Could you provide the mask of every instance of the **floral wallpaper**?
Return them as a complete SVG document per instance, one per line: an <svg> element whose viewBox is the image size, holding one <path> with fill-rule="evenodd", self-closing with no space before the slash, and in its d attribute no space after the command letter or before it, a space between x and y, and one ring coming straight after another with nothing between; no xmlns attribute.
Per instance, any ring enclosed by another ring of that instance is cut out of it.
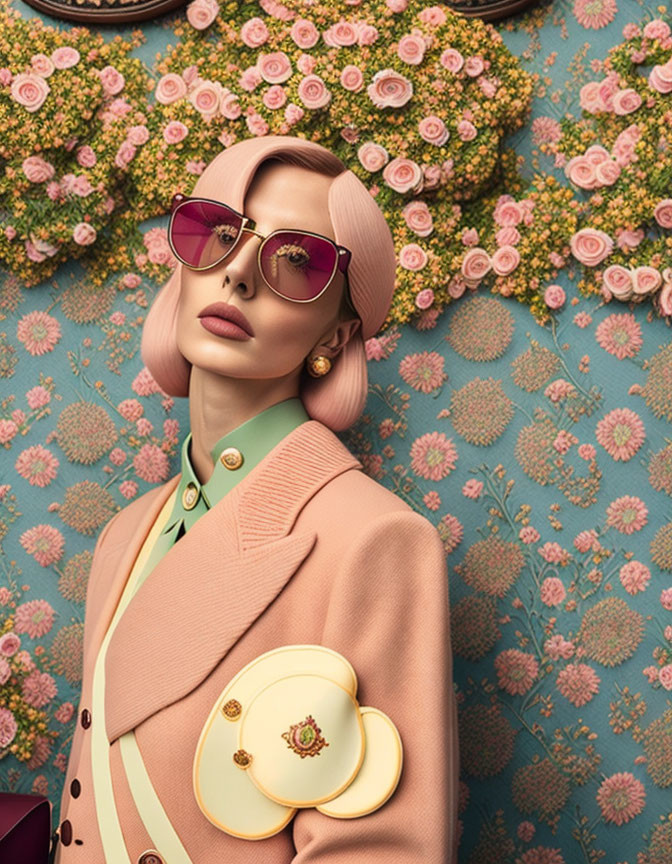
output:
<svg viewBox="0 0 672 864"><path fill-rule="evenodd" d="M460 745L460 864L668 864L672 859L672 352L665 269L670 266L670 211L653 203L670 195L667 140L666 61L658 51L666 32L666 8L632 0L555 0L495 26L532 83L530 118L507 138L522 179L546 177L533 188L541 213L565 207L556 227L562 244L574 243L530 297L480 280L494 258L465 225L468 272L441 309L430 301L411 322L396 322L367 343L371 391L363 417L341 437L376 480L393 490L436 525L445 546L449 574ZM140 360L142 322L161 281L166 218L156 217L142 224L144 257L128 259L98 286L79 261L70 258L36 285L9 269L0 274L0 756L0 789L45 794L53 804L56 825L80 687L85 589L96 537L113 512L177 472L179 446L188 428L187 403L162 393ZM144 40L126 33L125 61L151 70L155 55L175 44L182 17L141 26ZM626 64L625 41L632 64L658 70L650 106L614 83L602 64L611 51L617 71ZM525 206L512 218L511 197L490 201L496 231L508 229L497 248L517 246L514 230L526 230ZM38 19L32 8L15 3L24 20ZM595 107L600 101L617 106L609 116ZM628 194L618 201L615 173ZM643 116L633 125L626 115L642 108ZM654 47L640 46L646 26Z"/></svg>

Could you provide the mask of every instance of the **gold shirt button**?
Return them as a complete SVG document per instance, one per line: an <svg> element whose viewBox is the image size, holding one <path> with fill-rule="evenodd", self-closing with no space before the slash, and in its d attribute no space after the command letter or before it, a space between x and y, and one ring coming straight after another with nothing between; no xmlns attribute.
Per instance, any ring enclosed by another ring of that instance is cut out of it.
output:
<svg viewBox="0 0 672 864"><path fill-rule="evenodd" d="M242 466L244 460L241 452L236 447L230 447L223 450L219 457L222 464L229 470L235 470Z"/></svg>
<svg viewBox="0 0 672 864"><path fill-rule="evenodd" d="M183 507L187 510L193 509L196 505L199 498L199 490L193 482L190 482L183 491L182 500Z"/></svg>
<svg viewBox="0 0 672 864"><path fill-rule="evenodd" d="M163 860L159 853L155 849L151 849L144 852L139 856L138 860L138 864L163 864Z"/></svg>

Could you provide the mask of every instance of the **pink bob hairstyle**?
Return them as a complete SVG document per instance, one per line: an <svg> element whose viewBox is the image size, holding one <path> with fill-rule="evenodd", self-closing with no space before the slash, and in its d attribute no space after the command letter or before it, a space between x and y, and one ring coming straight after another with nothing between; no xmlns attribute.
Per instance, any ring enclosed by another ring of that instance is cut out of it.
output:
<svg viewBox="0 0 672 864"><path fill-rule="evenodd" d="M351 250L352 254L346 275L351 303L362 325L334 360L331 371L325 377L314 379L302 371L300 397L309 416L336 431L346 429L358 419L366 402L368 380L364 341L377 333L389 310L395 286L396 258L391 232L383 214L364 184L329 150L314 142L295 137L278 135L244 139L218 154L200 176L191 195L205 197L216 197L243 213L245 194L260 164L269 159L299 165L334 178L328 190L328 210L335 233L335 242ZM182 266L180 262L157 294L144 325L141 346L142 360L163 391L172 396L188 397L191 366L177 349L176 326Z"/></svg>

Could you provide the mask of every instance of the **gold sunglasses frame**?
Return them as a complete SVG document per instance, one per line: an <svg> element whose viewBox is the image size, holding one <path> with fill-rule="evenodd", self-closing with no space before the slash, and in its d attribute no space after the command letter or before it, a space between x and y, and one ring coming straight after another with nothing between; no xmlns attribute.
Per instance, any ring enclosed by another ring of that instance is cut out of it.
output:
<svg viewBox="0 0 672 864"><path fill-rule="evenodd" d="M338 269L346 275L352 252L345 247L339 245L329 238L319 234L302 229L300 233L327 241L334 247L337 253L334 262L333 270L326 284L316 296L305 300L288 297L277 290L269 283L264 274L261 263L261 255L265 242L277 234L296 229L278 229L265 236L251 226L256 226L256 222L240 213L224 202L198 197L188 197L178 193L172 197L171 214L167 234L171 250L177 259L190 270L199 272L211 269L223 261L236 247L245 230L262 239L257 252L257 264L259 271L267 286L278 296L291 302L302 303L310 303L322 296L332 282ZM172 228L175 215L183 204L201 202L226 207L242 219L242 224L239 233L230 249L225 252L218 260L204 267L194 267L186 262L178 253L172 241ZM341 256L346 256L345 265L341 268Z"/></svg>

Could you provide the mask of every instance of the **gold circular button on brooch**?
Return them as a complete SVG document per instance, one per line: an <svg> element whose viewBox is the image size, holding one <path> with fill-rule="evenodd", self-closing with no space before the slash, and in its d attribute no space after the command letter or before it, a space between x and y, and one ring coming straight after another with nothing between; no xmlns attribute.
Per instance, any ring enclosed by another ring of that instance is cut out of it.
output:
<svg viewBox="0 0 672 864"><path fill-rule="evenodd" d="M226 718L230 720L236 720L240 717L242 710L241 703L235 699L230 699L223 705L221 710Z"/></svg>
<svg viewBox="0 0 672 864"><path fill-rule="evenodd" d="M149 849L141 854L137 860L139 864L164 864L163 859L157 851L153 849Z"/></svg>
<svg viewBox="0 0 672 864"><path fill-rule="evenodd" d="M187 510L193 509L197 504L199 497L199 490L193 482L190 482L183 491L182 500L183 507Z"/></svg>
<svg viewBox="0 0 672 864"><path fill-rule="evenodd" d="M241 452L236 447L230 447L223 450L219 457L222 464L229 470L235 470L242 466L244 460Z"/></svg>

